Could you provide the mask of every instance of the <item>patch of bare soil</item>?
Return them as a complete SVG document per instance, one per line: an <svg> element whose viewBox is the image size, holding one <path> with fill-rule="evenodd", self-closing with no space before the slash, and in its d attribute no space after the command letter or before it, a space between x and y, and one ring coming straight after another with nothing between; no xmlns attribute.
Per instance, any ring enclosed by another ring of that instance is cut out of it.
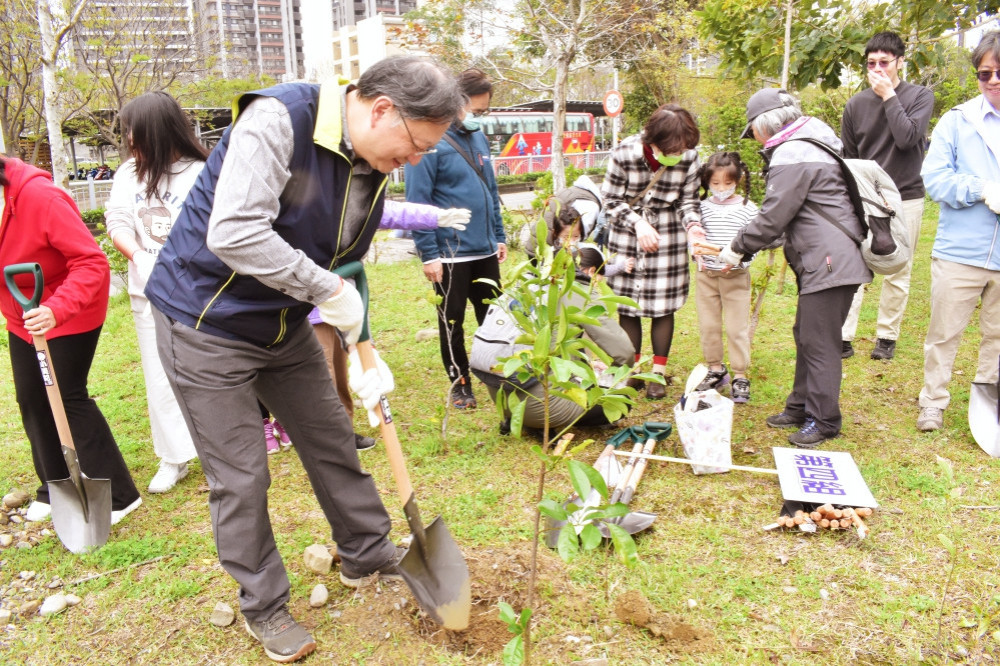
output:
<svg viewBox="0 0 1000 666"><path fill-rule="evenodd" d="M519 611L527 602L527 584L531 553L531 543L516 543L502 549L493 548L465 552L471 579L472 607L469 628L459 632L444 629L429 619L416 605L404 584L383 582L364 586L358 590L358 602L344 609L341 622L355 626L364 637L372 639L376 644L388 634L402 640L422 641L464 656L499 660L503 647L512 637L504 623L500 621L497 603L504 600ZM542 546L538 554L538 589L544 588L547 595L559 598L560 614L586 623L591 615L566 575L561 560ZM544 596L536 594L534 604L534 618L544 617L551 606Z"/></svg>
<svg viewBox="0 0 1000 666"><path fill-rule="evenodd" d="M702 630L656 610L648 600L638 590L631 590L619 596L615 601L615 613L620 621L646 629L653 635L664 640L669 649L690 652L698 652L710 649L714 640L710 632Z"/></svg>

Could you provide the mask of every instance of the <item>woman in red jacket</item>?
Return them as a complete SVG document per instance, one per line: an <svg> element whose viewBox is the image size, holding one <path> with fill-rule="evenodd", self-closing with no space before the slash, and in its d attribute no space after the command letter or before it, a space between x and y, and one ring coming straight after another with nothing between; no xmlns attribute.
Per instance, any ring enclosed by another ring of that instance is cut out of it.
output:
<svg viewBox="0 0 1000 666"><path fill-rule="evenodd" d="M113 525L142 503L107 421L87 389L87 379L107 310L110 276L108 261L84 223L71 197L52 183L50 174L13 158L0 158L0 264L40 263L45 281L40 305L25 313L7 289L0 290L0 311L6 320L16 397L32 452L35 469L41 484L27 515L30 520L45 520L50 513L47 479L67 479L69 475L32 343L32 335L45 335L49 342L51 356L82 472L91 478L111 479ZM33 294L33 278L21 275L16 281L26 298Z"/></svg>

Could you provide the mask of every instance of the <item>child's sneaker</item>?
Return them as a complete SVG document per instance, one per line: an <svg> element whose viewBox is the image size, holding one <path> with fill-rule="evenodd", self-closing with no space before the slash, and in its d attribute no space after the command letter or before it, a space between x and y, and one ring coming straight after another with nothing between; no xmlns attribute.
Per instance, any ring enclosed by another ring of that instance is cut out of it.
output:
<svg viewBox="0 0 1000 666"><path fill-rule="evenodd" d="M730 382L730 376L724 363L722 369L718 371L710 369L701 383L695 389L699 391L705 391L711 389L719 390L725 386Z"/></svg>
<svg viewBox="0 0 1000 666"><path fill-rule="evenodd" d="M734 403L747 403L750 397L750 381L746 378L740 377L733 380L731 390L732 399Z"/></svg>
<svg viewBox="0 0 1000 666"><path fill-rule="evenodd" d="M287 433L281 424L275 419L273 422L273 431L274 435L279 441L281 447L286 450L291 447L292 443Z"/></svg>
<svg viewBox="0 0 1000 666"><path fill-rule="evenodd" d="M268 419L263 419L263 426L265 435L267 455L271 455L277 453L282 449L274 434L274 430L272 422Z"/></svg>

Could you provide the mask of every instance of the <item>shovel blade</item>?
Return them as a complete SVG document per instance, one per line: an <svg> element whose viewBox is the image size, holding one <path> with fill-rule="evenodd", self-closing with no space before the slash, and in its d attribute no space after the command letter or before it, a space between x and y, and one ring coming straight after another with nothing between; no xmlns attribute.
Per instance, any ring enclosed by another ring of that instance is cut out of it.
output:
<svg viewBox="0 0 1000 666"><path fill-rule="evenodd" d="M639 511L633 511L622 517L619 522L613 523L631 535L648 529L653 523L657 517L657 514ZM597 523L599 530L604 538L610 538L611 534L606 522L602 521Z"/></svg>
<svg viewBox="0 0 1000 666"><path fill-rule="evenodd" d="M993 457L1000 457L1000 424L998 420L998 385L981 383L972 383L970 392L968 417L970 429L977 444L988 454Z"/></svg>
<svg viewBox="0 0 1000 666"><path fill-rule="evenodd" d="M110 531L112 505L111 496L111 482L107 479L91 479L82 474L80 480L87 505L82 501L80 491L72 479L47 481L52 511L52 522L57 535L68 550L78 554L103 545L107 542Z"/></svg>
<svg viewBox="0 0 1000 666"><path fill-rule="evenodd" d="M400 561L399 566L403 577L420 606L437 622L448 629L458 631L467 629L471 611L471 591L469 573L464 557L442 519L438 515L424 531L423 547L415 534L408 550Z"/></svg>

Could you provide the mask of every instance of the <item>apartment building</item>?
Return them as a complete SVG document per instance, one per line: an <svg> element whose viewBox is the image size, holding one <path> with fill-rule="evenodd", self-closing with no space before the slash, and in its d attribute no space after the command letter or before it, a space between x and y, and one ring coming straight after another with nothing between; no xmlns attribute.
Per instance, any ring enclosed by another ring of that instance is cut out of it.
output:
<svg viewBox="0 0 1000 666"><path fill-rule="evenodd" d="M267 74L283 82L301 79L304 73L300 0L193 0L197 5L203 29L199 37L205 52L217 54L219 71L225 76L239 76L247 74Z"/></svg>

